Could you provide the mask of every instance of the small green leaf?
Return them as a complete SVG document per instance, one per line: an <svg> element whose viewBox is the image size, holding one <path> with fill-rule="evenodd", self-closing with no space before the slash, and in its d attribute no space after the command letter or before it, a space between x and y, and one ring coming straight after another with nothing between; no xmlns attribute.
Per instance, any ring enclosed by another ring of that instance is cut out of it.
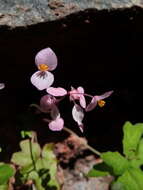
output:
<svg viewBox="0 0 143 190"><path fill-rule="evenodd" d="M136 168L140 168L141 165L143 165L143 137L140 141L136 151L136 157L134 159L130 160L130 162L132 166L132 167Z"/></svg>
<svg viewBox="0 0 143 190"><path fill-rule="evenodd" d="M24 140L20 142L21 151L19 152L14 153L12 156L11 162L12 161L14 163L23 167L27 167L33 163L32 158L35 162L40 156L41 149L40 148L40 147L38 143L32 142L29 140Z"/></svg>
<svg viewBox="0 0 143 190"><path fill-rule="evenodd" d="M123 152L125 156L129 159L133 159L136 158L136 151L141 137L143 133L143 123L140 123L133 125L129 122L126 122L123 127L124 136L123 139Z"/></svg>
<svg viewBox="0 0 143 190"><path fill-rule="evenodd" d="M31 131L21 131L21 134L22 138L28 137L31 138L33 137L33 132Z"/></svg>
<svg viewBox="0 0 143 190"><path fill-rule="evenodd" d="M117 182L122 184L123 186L124 187L120 190L142 190L143 188L143 172L141 170L133 168L129 168L129 169L125 171L125 172L122 176L118 178Z"/></svg>
<svg viewBox="0 0 143 190"><path fill-rule="evenodd" d="M111 185L111 190L124 190L124 187L122 183L117 181L115 183L114 181Z"/></svg>
<svg viewBox="0 0 143 190"><path fill-rule="evenodd" d="M10 165L6 164L1 164L0 167L0 185L7 184L7 183L11 176L12 177L14 175L15 171L14 170Z"/></svg>
<svg viewBox="0 0 143 190"><path fill-rule="evenodd" d="M129 161L122 156L119 152L105 152L107 153L103 153L102 152L101 157L106 164L113 169L113 174L117 176L120 175L122 175L125 170L128 169L128 168L130 165Z"/></svg>
<svg viewBox="0 0 143 190"><path fill-rule="evenodd" d="M48 184L46 184L50 187L54 186L55 187L58 189L59 189L59 183L58 185L56 177L57 171L57 160L55 155L53 151L54 145L55 144L50 143L48 144L47 144L43 147L42 152L42 158L38 159L38 161L36 163L36 168L40 171L42 169L48 169L48 174L46 174L50 176L50 178L48 182L47 180ZM48 177L47 175L46 177Z"/></svg>
<svg viewBox="0 0 143 190"><path fill-rule="evenodd" d="M92 169L88 172L87 176L89 177L93 177L106 176L111 175L109 174L113 173L112 168L107 165L103 162L104 163L101 163L94 165Z"/></svg>
<svg viewBox="0 0 143 190"><path fill-rule="evenodd" d="M9 190L9 186L6 184L2 185L0 185L0 190Z"/></svg>

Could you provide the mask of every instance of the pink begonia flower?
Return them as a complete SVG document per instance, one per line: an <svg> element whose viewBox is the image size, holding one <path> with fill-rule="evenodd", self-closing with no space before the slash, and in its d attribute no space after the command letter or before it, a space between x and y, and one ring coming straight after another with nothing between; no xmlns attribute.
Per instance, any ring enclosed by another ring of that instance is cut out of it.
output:
<svg viewBox="0 0 143 190"><path fill-rule="evenodd" d="M76 88L78 89L74 89L73 86L70 92L69 91L70 96L70 100L72 101L77 100L79 100L81 107L86 108L86 101L84 95L84 89L81 87Z"/></svg>
<svg viewBox="0 0 143 190"><path fill-rule="evenodd" d="M56 119L51 121L49 124L49 129L51 129L53 131L59 131L63 129L64 125L64 120L61 118L56 118Z"/></svg>
<svg viewBox="0 0 143 190"><path fill-rule="evenodd" d="M48 122L49 122L49 128L54 131L58 131L62 130L62 129L64 126L64 120L60 117L60 113L58 107L56 105L57 101L56 98L50 95L45 95L41 98L40 103L40 110L45 113L49 113L51 117L50 121L49 119L43 119Z"/></svg>
<svg viewBox="0 0 143 190"><path fill-rule="evenodd" d="M54 70L57 66L57 59L56 55L51 48L45 48L38 52L35 58L35 63L39 71L35 72L31 77L31 83L39 90L43 90L49 87L53 84L54 80L54 76L50 71Z"/></svg>
<svg viewBox="0 0 143 190"><path fill-rule="evenodd" d="M4 83L0 83L0 90L5 88L5 84Z"/></svg>
<svg viewBox="0 0 143 190"><path fill-rule="evenodd" d="M50 95L45 95L41 98L40 103L40 108L42 112L47 113L51 112L51 111L54 107L56 103L56 98Z"/></svg>
<svg viewBox="0 0 143 190"><path fill-rule="evenodd" d="M79 105L75 104L73 107L72 112L73 119L76 121L81 131L82 133L83 131L83 123L82 122L84 117L84 113L83 110Z"/></svg>
<svg viewBox="0 0 143 190"><path fill-rule="evenodd" d="M50 87L46 89L47 93L48 93L54 96L63 96L67 95L67 91L63 88L59 87L58 88Z"/></svg>
<svg viewBox="0 0 143 190"><path fill-rule="evenodd" d="M91 101L87 106L85 110L86 111L88 112L89 111L93 110L97 105L97 104L101 107L103 107L105 105L105 101L102 99L104 99L110 96L113 92L114 91L109 91L99 96L93 96L92 100Z"/></svg>
<svg viewBox="0 0 143 190"><path fill-rule="evenodd" d="M51 129L53 131L59 131L63 129L64 125L64 120L60 117L60 113L58 108L55 104L55 107L54 105L50 113L52 119L50 123L49 121L49 129Z"/></svg>

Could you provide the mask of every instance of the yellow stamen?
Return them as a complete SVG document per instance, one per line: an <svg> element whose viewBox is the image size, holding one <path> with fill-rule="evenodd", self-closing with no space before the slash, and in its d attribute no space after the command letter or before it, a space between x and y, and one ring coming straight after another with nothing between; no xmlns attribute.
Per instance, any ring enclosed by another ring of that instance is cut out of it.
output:
<svg viewBox="0 0 143 190"><path fill-rule="evenodd" d="M48 66L49 65L43 64L39 64L38 67L39 70L42 71L47 71L49 69Z"/></svg>
<svg viewBox="0 0 143 190"><path fill-rule="evenodd" d="M103 100L99 100L98 103L99 106L102 107L104 106L106 102Z"/></svg>

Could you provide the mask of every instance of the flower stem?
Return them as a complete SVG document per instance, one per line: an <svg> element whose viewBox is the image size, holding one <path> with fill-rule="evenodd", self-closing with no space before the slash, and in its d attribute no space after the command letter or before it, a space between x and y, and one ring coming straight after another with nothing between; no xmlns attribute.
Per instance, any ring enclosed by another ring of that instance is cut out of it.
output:
<svg viewBox="0 0 143 190"><path fill-rule="evenodd" d="M70 92L67 94L71 95L74 94L86 96L92 98L93 98L93 96L89 94L85 93L81 93L77 92L78 93L74 92Z"/></svg>
<svg viewBox="0 0 143 190"><path fill-rule="evenodd" d="M101 153L86 143L84 143L85 147L95 154L99 156L101 155ZM77 138L81 138L79 136L70 129L66 127L65 127L62 129L72 135L76 136Z"/></svg>

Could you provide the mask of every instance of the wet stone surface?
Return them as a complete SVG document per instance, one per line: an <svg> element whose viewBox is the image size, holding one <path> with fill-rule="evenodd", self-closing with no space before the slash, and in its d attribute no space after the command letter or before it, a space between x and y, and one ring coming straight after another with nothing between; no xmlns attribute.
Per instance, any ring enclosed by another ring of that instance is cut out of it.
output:
<svg viewBox="0 0 143 190"><path fill-rule="evenodd" d="M119 0L121 1L115 0L83 0L31 0L15 0L11 1L5 0L0 0L0 25L11 26L9 27L14 28L19 26L24 27L26 26L40 23L45 22L58 20L59 18L63 18L66 16L74 13L75 14L80 11L84 11L88 9L107 10L117 9L122 8L122 9L127 8L134 6L138 6L142 8L143 4L142 0Z"/></svg>

